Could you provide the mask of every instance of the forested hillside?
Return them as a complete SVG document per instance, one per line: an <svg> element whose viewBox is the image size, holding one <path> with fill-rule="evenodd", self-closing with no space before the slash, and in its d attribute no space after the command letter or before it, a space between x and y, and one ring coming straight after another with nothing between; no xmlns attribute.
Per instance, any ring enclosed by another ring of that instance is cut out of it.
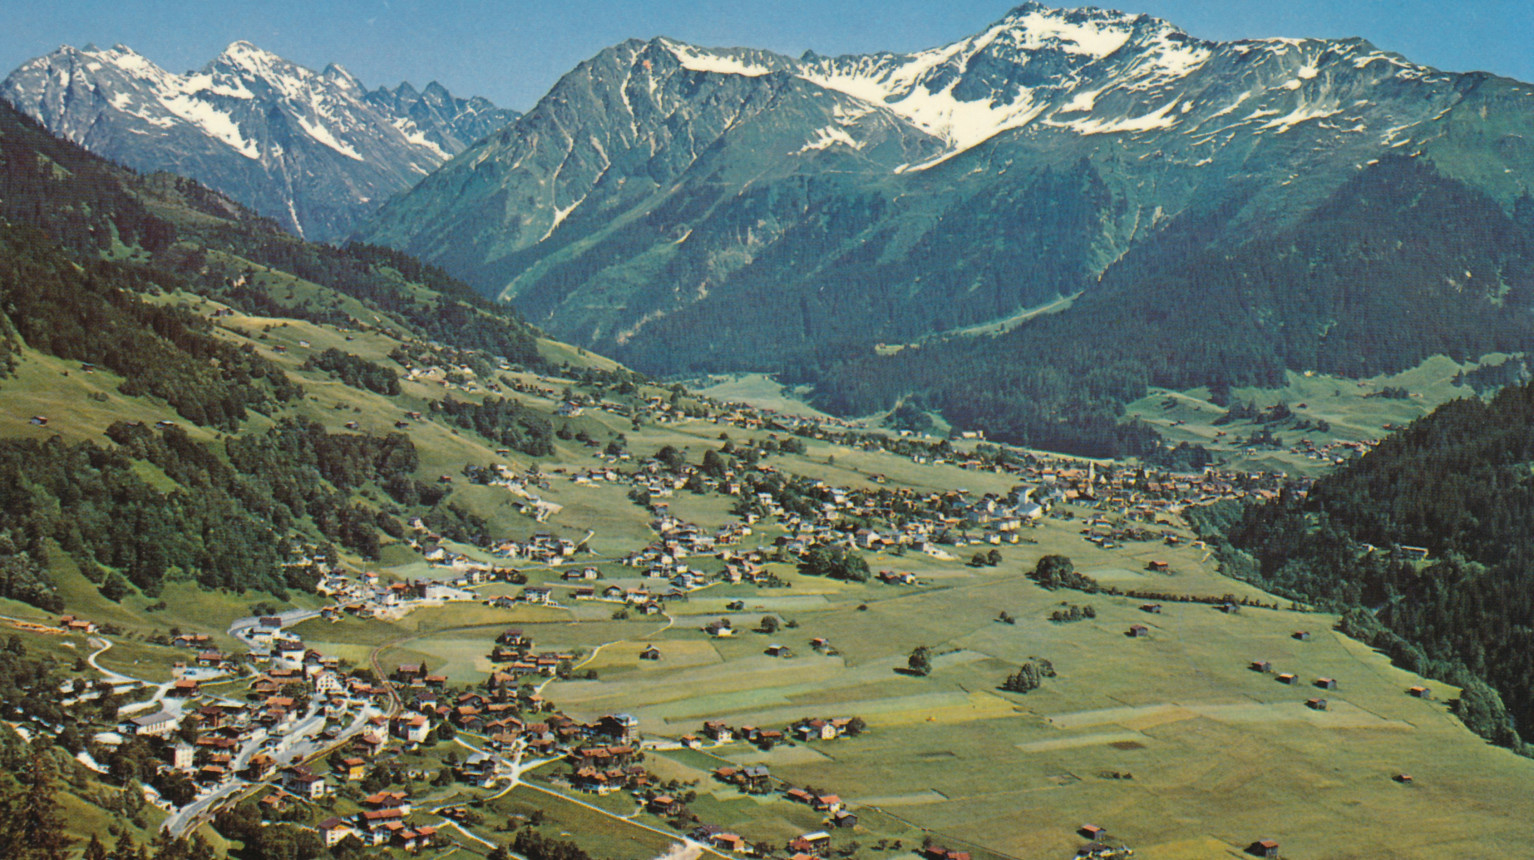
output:
<svg viewBox="0 0 1534 860"><path fill-rule="evenodd" d="M61 551L111 600L133 589L153 598L175 578L236 592L253 589L277 595L313 588L314 569L305 562L341 551L376 559L381 541L402 536L406 513L446 523L473 523L462 511L436 511L446 491L416 480L420 454L404 433L331 432L294 409L306 399L303 384L256 347L171 295L202 297L267 318L321 322L346 331L376 331L395 339L403 367L436 343L459 363L487 369L495 359L541 369L536 332L508 309L491 304L440 272L391 250L356 245L341 249L302 242L193 182L163 175L145 179L53 137L0 104L0 393L12 406L46 391L21 387L20 368L29 356L58 360L71 372L121 380L96 386L90 398L104 404L119 395L187 422L102 421L104 436L0 440L0 594L54 610L62 606L48 571ZM332 347L298 368L381 397L400 396L399 376L393 369ZM519 451L547 454L553 429L535 416L503 408L465 425ZM31 417L32 423L69 422L71 414Z"/></svg>
<svg viewBox="0 0 1534 860"><path fill-rule="evenodd" d="M0 104L0 217L9 223L34 226L71 253L88 257L106 256L134 267L154 270L163 286L185 288L251 312L347 324L395 326L459 348L479 349L518 363L537 364L536 333L511 308L479 298L470 288L432 267L390 249L355 244L342 248L305 242L204 187L183 178L160 174L144 178L55 137L7 105ZM298 296L294 280L320 287Z"/></svg>
<svg viewBox="0 0 1534 860"><path fill-rule="evenodd" d="M1291 496L1241 511L1200 515L1206 529L1224 533L1229 571L1247 577L1267 589L1346 612L1344 631L1382 648L1409 668L1466 687L1461 714L1474 729L1504 745L1522 747L1515 733L1534 738L1534 582L1529 578L1534 552L1534 402L1534 385L1506 389L1488 402L1470 398L1450 403L1382 442L1373 452L1317 483L1306 498ZM1426 549L1428 559L1417 562L1402 546Z"/></svg>
<svg viewBox="0 0 1534 860"><path fill-rule="evenodd" d="M1438 353L1465 360L1493 351L1521 351L1534 344L1534 241L1529 215L1534 209L1526 197L1512 215L1481 192L1441 175L1425 160L1397 157L1362 171L1313 213L1287 229L1257 230L1237 248L1225 245L1223 217L1179 220L1106 271L1101 281L1062 312L1037 318L1001 336L947 338L885 356L830 354L794 369L793 380L814 382L818 404L837 413L862 414L893 408L902 397L941 412L958 427L986 430L995 439L1107 457L1142 452L1146 434L1114 424L1124 404L1145 395L1149 384L1174 388L1281 384L1285 369L1363 376L1402 370Z"/></svg>

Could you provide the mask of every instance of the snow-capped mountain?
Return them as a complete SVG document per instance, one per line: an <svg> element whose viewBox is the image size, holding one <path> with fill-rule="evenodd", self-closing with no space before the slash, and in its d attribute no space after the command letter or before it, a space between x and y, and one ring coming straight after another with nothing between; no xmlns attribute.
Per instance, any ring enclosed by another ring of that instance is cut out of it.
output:
<svg viewBox="0 0 1534 860"><path fill-rule="evenodd" d="M1454 87L1469 76L1442 73L1379 50L1362 40L1272 39L1220 43L1198 40L1157 17L1091 8L1058 11L1032 2L1018 7L978 35L918 53L788 58L761 51L703 49L666 41L686 69L759 76L779 70L885 108L946 142L945 151L933 162L901 166L900 170L924 169L1009 132L1067 132L1079 136L1123 134L1165 150L1165 132L1182 133L1193 147L1214 150L1247 132L1285 133L1312 120L1322 129L1363 136L1367 145L1400 145L1418 127L1458 100Z"/></svg>
<svg viewBox="0 0 1534 860"><path fill-rule="evenodd" d="M244 42L235 42L203 69L185 74L170 73L122 44L108 49L64 47L21 65L0 86L0 97L62 137L141 171L164 170L196 178L313 239L342 237L387 197L404 190L477 138L515 119L516 113L499 110L483 99L458 99L433 82L420 94L408 85L368 92L348 71L334 64L317 73Z"/></svg>
<svg viewBox="0 0 1534 860"><path fill-rule="evenodd" d="M416 253L519 305L541 326L655 370L771 366L788 356L834 343L865 346L989 320L1092 287L1114 262L1189 219L1211 219L1224 243L1305 218L1360 172L1393 155L1431 160L1438 172L1510 207L1534 175L1534 87L1489 75L1442 73L1377 49L1363 40L1273 39L1221 43L1199 40L1154 17L1094 9L1058 10L1027 2L975 36L919 53L789 57L755 49L707 49L664 38L615 45L574 69L526 116L467 150L380 212L362 235Z"/></svg>

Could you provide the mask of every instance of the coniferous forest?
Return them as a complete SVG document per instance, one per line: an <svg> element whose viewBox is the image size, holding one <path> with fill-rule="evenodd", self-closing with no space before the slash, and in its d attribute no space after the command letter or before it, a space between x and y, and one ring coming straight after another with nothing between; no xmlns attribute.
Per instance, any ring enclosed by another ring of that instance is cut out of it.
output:
<svg viewBox="0 0 1534 860"><path fill-rule="evenodd" d="M829 348L785 363L784 380L814 383L816 404L838 414L860 415L893 409L902 399L941 413L959 428L984 430L993 439L1094 456L1137 455L1155 447L1150 430L1120 424L1124 405L1146 395L1149 385L1173 388L1281 385L1287 369L1359 377L1402 370L1438 353L1462 360L1497 351L1520 352L1534 339L1534 203L1524 197L1511 215L1485 194L1441 175L1422 159L1391 158L1361 172L1322 205L1294 224L1249 224L1250 238L1232 246L1225 212L1171 222L1161 233L1111 266L1064 311L1037 318L999 336L949 336L879 356L865 349Z"/></svg>

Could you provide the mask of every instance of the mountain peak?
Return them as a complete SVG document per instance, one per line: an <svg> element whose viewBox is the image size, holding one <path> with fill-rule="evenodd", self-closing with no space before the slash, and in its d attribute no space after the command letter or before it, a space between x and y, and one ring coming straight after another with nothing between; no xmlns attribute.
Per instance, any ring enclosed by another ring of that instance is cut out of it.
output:
<svg viewBox="0 0 1534 860"><path fill-rule="evenodd" d="M411 83L407 81L403 81L391 91L385 88L385 92L397 97L413 99L419 94Z"/></svg>
<svg viewBox="0 0 1534 860"><path fill-rule="evenodd" d="M302 234L323 238L341 237L377 204L373 202L402 190L474 141L513 117L444 95L439 106L426 112L370 94L348 70L334 63L318 73L244 40L235 40L201 69L179 74L169 72L124 45L81 50L66 46L21 65L0 84L0 95L54 133L143 172L168 170L193 176ZM302 184L287 180L302 175Z"/></svg>
<svg viewBox="0 0 1534 860"><path fill-rule="evenodd" d="M362 84L350 71L338 64L333 63L326 66L322 74L327 79L355 93L360 93L366 91Z"/></svg>
<svg viewBox="0 0 1534 860"><path fill-rule="evenodd" d="M1022 36L1017 46L1032 50L1049 49L1101 59L1111 55L1123 47L1141 30L1159 33L1182 32L1171 23L1140 13L1131 13L1095 7L1055 8L1031 0L1012 9L988 30L987 35L1003 29Z"/></svg>
<svg viewBox="0 0 1534 860"><path fill-rule="evenodd" d="M259 74L270 73L276 66L293 66L296 65L278 55L260 48L249 41L237 40L229 44L212 63L216 66L234 67Z"/></svg>

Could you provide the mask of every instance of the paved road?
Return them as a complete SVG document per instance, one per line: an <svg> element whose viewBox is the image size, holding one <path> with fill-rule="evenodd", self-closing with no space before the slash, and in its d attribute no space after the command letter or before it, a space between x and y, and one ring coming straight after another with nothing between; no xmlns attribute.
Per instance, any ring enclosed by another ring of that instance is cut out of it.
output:
<svg viewBox="0 0 1534 860"><path fill-rule="evenodd" d="M148 701L137 702L122 706L118 712L121 717L142 712L151 712L153 708L170 712L179 718L184 703L180 700L165 698L174 685L174 681L157 684L108 670L99 665L97 658L112 647L112 642L102 638L91 638L90 643L97 646L97 650L86 658L87 664L100 673L114 686L135 686L152 687L156 690Z"/></svg>
<svg viewBox="0 0 1534 860"><path fill-rule="evenodd" d="M138 680L116 672L101 667L97 661L98 657L112 647L112 642L103 638L93 637L87 641L98 649L86 658L87 664L101 674L104 679L115 685L123 684L140 683Z"/></svg>
<svg viewBox="0 0 1534 860"><path fill-rule="evenodd" d="M360 708L355 718L334 740L322 740L317 737L327 722L315 705L282 737L277 746L265 748L280 768L301 761L327 754L361 731L370 718L386 713L369 705ZM174 837L180 837L234 798L272 778L257 783L237 778L228 783L202 795L167 818L162 827ZM265 739L245 744L236 757L233 770L243 770L254 755L267 745Z"/></svg>
<svg viewBox="0 0 1534 860"><path fill-rule="evenodd" d="M162 828L174 837L180 837L199 821L204 814L214 811L222 802L244 790L250 784L242 780L234 780L211 792L201 795L190 803L172 813L163 823Z"/></svg>

